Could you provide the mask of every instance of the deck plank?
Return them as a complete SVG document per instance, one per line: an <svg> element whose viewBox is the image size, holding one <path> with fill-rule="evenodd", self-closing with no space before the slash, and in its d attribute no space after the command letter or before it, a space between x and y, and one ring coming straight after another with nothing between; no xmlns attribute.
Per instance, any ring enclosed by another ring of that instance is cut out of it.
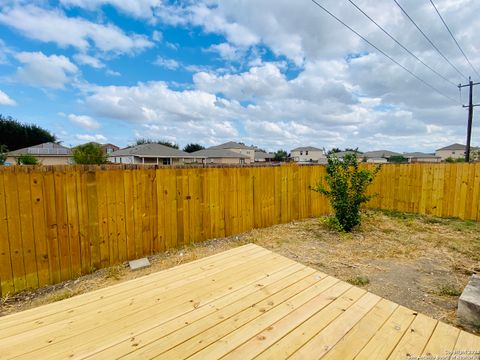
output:
<svg viewBox="0 0 480 360"><path fill-rule="evenodd" d="M343 359L404 359L409 355L418 356L445 355L451 352L480 351L480 337L447 325L296 262L255 245L250 244L202 259L61 301L0 318L0 359L49 359L72 358L85 359L126 358L203 359L207 358L246 359L322 358L328 360Z"/></svg>

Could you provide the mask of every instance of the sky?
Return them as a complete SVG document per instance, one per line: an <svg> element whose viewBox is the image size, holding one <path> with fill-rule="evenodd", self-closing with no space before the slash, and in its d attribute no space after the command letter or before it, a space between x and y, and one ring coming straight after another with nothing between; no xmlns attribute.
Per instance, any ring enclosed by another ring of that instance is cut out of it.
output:
<svg viewBox="0 0 480 360"><path fill-rule="evenodd" d="M353 0L361 9L438 74L428 69L388 37L348 1L316 0L377 47L420 78L421 82L324 12L310 0L175 0L104 0L0 1L0 114L47 128L67 147L90 141L127 146L139 138L168 140L183 146L192 142L208 146L230 141L238 141L273 151L301 146L357 148L364 151L384 149L403 152L420 151L430 152L455 142L466 143L467 110L461 107L468 99L467 89L458 90L456 84L480 80L454 43L429 0L398 0L399 3L452 65L439 55L392 0ZM480 0L433 0L436 6L475 69L480 71L480 20ZM474 117L473 144L480 144L480 126Z"/></svg>

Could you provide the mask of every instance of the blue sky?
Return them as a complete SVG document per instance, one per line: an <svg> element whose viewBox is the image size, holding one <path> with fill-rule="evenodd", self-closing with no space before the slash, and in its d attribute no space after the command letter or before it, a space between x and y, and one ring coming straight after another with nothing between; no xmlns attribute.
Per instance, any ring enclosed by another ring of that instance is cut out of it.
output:
<svg viewBox="0 0 480 360"><path fill-rule="evenodd" d="M252 144L271 150L309 145L320 147L359 147L363 150L388 149L400 151L428 151L455 142L464 142L466 112L458 104L430 90L397 67L323 13L309 1L209 1L112 0L0 1L0 112L24 122L37 124L51 131L66 145L75 145L87 141L110 142L124 147L141 137L174 141L182 146L195 141L207 146L231 140ZM384 0L374 4L366 0L358 2L369 14L410 47L420 57L455 83L464 81L436 55L390 1ZM324 4L407 67L455 100L459 99L458 90L422 67L347 5L327 0ZM471 21L474 11L465 11L466 6L480 8L480 4L465 0L439 0L438 5L476 67L480 47L474 35L479 29L478 21ZM470 71L428 4L404 0L404 5L455 64L465 72Z"/></svg>

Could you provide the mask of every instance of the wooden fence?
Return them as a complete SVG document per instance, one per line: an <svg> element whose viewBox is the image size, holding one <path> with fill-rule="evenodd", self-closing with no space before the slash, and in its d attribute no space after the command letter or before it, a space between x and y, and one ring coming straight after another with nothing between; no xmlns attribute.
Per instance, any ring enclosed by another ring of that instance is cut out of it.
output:
<svg viewBox="0 0 480 360"><path fill-rule="evenodd" d="M328 213L330 209L326 199L310 189L326 174L324 166L294 166L226 168L139 168L58 166L54 167L0 167L0 287L2 295L71 279L94 270L199 241L232 235L258 228ZM480 164L418 164L414 165L385 165L369 191L378 194L370 203L370 207L479 220Z"/></svg>

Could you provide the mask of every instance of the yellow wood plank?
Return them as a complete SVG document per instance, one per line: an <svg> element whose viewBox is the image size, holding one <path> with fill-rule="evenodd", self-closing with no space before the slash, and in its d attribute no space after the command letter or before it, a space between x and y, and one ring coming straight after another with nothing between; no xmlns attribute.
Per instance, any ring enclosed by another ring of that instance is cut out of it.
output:
<svg viewBox="0 0 480 360"><path fill-rule="evenodd" d="M18 188L18 203L20 210L20 222L21 244L21 249L23 253L23 259L25 271L26 284L27 288L38 288L38 278L36 261L35 246L32 211L32 201L30 183L30 176L28 168L21 168L16 174L16 180Z"/></svg>
<svg viewBox="0 0 480 360"><path fill-rule="evenodd" d="M473 355L479 355L480 347L480 337L464 331L461 331L455 344L454 351L457 352L453 354L462 355L462 351L474 351Z"/></svg>
<svg viewBox="0 0 480 360"><path fill-rule="evenodd" d="M6 193L4 185L4 177L5 171L0 170L0 296L5 297L15 291L14 284L14 276L12 270L12 265L10 249L10 242L7 217L8 217L6 203Z"/></svg>
<svg viewBox="0 0 480 360"><path fill-rule="evenodd" d="M252 358L261 353L291 331L335 300L335 299L343 294L349 287L346 283L338 282L331 287L302 306L275 323L268 327L258 334L248 334L251 338L240 346L225 355L223 359L243 359Z"/></svg>
<svg viewBox="0 0 480 360"><path fill-rule="evenodd" d="M371 311L358 322L322 359L328 360L343 359L341 360L353 359L362 349L398 307L398 305L385 299L383 299L373 307Z"/></svg>
<svg viewBox="0 0 480 360"><path fill-rule="evenodd" d="M446 323L439 322L434 331L424 350L422 355L427 356L444 356L454 349L454 347L460 333L460 330L450 325L444 324Z"/></svg>
<svg viewBox="0 0 480 360"><path fill-rule="evenodd" d="M347 309L362 296L366 293L366 291L342 282L342 286L347 290L330 304L303 323L256 357L256 359L274 359L287 358L300 348L317 334Z"/></svg>
<svg viewBox="0 0 480 360"><path fill-rule="evenodd" d="M368 342L366 345L355 358L361 360L377 359L379 360L388 358L391 353L409 327L416 316L416 312L413 311L402 306L399 306L385 323L378 331Z"/></svg>
<svg viewBox="0 0 480 360"><path fill-rule="evenodd" d="M208 316L215 314L217 318L211 317L217 319L220 311L225 316L239 312L238 308L243 309L249 304L253 305L265 298L279 291L292 282L298 281L314 272L314 271L297 263L289 266L278 271L274 271L263 278L247 285L242 288L214 301L201 304L197 307L186 313L176 318L161 324L155 324L149 327L144 326L141 330L135 331L134 341L132 345L131 336L122 341L113 341L102 348L96 347L93 358L117 358L135 351L148 344L160 341L165 344L168 343L168 336L178 330L199 320L205 321L209 320ZM259 282L262 286L262 291L259 291Z"/></svg>
<svg viewBox="0 0 480 360"><path fill-rule="evenodd" d="M77 277L81 275L81 255L79 231L78 202L76 180L76 173L68 169L65 174L65 188L68 234L70 262L71 274L72 277Z"/></svg>
<svg viewBox="0 0 480 360"><path fill-rule="evenodd" d="M418 314L415 319L409 327L402 338L388 358L390 360L404 359L409 356L417 356L421 355L435 328L438 322L438 321L428 317L422 314Z"/></svg>
<svg viewBox="0 0 480 360"><path fill-rule="evenodd" d="M334 284L337 280L333 278L324 278L314 275L296 283L284 289L270 298L266 299L252 307L247 308L233 317L221 322L205 331L198 333L194 330L191 334L196 336L190 338L185 342L158 356L165 359L191 356L192 359L203 359L207 356L214 358L218 358L228 352L230 346L234 344L240 339L244 338L245 334L252 336L280 319L314 297L327 289ZM242 331L231 333L241 327Z"/></svg>
<svg viewBox="0 0 480 360"><path fill-rule="evenodd" d="M200 279L205 275L211 275L222 271L223 267L229 265L233 266L244 263L250 259L270 254L270 252L257 246L250 244L201 259L133 280L121 283L64 300L59 303L53 303L3 317L0 323L0 338L14 334L23 330L19 328L20 325L33 328L53 322L66 316L84 312L84 306L103 300L110 302L112 297L119 296L130 296L142 291L146 291L154 284L165 287L162 291L169 291L174 283L176 287ZM41 319L41 323L35 323ZM52 316L50 320L45 319Z"/></svg>
<svg viewBox="0 0 480 360"><path fill-rule="evenodd" d="M6 171L4 174L5 200L8 230L9 234L10 255L12 268L15 291L21 291L27 288L26 274L24 264L23 247L21 234L20 207L18 198L17 175L13 168L11 171Z"/></svg>
<svg viewBox="0 0 480 360"><path fill-rule="evenodd" d="M381 299L380 297L371 293L367 293L349 307L347 310L310 340L290 357L293 359L307 359L313 357L320 358L323 356L330 350L366 315Z"/></svg>
<svg viewBox="0 0 480 360"><path fill-rule="evenodd" d="M19 358L43 357L47 355L50 359L57 358L64 358L82 352L86 348L95 349L95 344L110 343L113 338L120 336L124 338L130 336L131 329L136 326L144 328L146 322L153 324L175 318L195 308L197 302L202 303L221 297L256 279L264 277L266 272L291 263L278 257L270 262L265 261L266 266L259 272L251 266L254 262L246 264L246 269L237 274L242 280L233 285L229 282L238 270L233 268L211 278L202 279L193 284L179 288L179 292L169 292L160 298L154 293L149 296L139 297L138 309L130 309L133 305L126 305L125 309L113 307L107 311L102 310L109 306L102 307L101 315L96 317L94 323L89 319L82 318L77 321L68 320L69 334L62 331L66 324L57 324L55 332L46 333L42 327L37 333L22 334L6 341L8 345L2 352L8 356L12 352L20 355ZM48 346L39 348L43 344L49 344ZM20 343L26 344L22 347L18 347Z"/></svg>

